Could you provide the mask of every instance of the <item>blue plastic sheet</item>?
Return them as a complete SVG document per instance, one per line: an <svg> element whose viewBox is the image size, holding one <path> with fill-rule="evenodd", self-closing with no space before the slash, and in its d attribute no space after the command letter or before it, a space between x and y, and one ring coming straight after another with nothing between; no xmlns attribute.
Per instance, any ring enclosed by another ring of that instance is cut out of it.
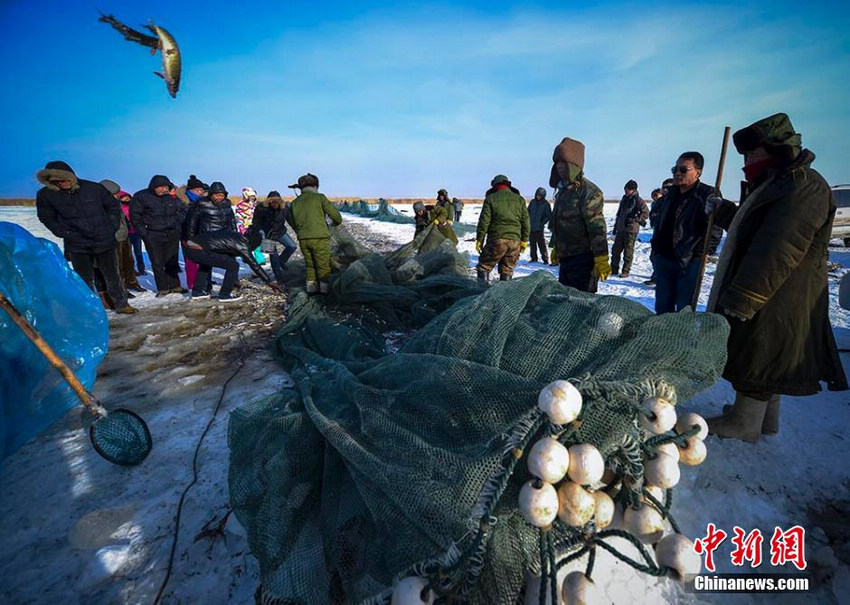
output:
<svg viewBox="0 0 850 605"><path fill-rule="evenodd" d="M34 236L21 226L7 222L0 222L0 290L36 329L89 390L93 387L98 366L108 350L108 321L100 300L69 266L56 244ZM82 404L77 396L6 313L0 308L0 450L5 458L48 427L72 407Z"/></svg>

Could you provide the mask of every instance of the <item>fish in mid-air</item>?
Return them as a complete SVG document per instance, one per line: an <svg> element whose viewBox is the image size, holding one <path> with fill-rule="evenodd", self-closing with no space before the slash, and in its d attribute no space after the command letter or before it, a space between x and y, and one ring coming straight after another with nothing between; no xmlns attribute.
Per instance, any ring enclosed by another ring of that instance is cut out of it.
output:
<svg viewBox="0 0 850 605"><path fill-rule="evenodd" d="M180 85L182 63L179 48L173 36L166 30L160 26L152 24L144 26L155 34L155 37L133 29L119 21L112 15L101 14L99 21L107 23L122 34L126 40L132 41L151 48L151 53L155 54L158 49L162 55L162 72L155 71L154 73L165 81L169 94L175 99Z"/></svg>

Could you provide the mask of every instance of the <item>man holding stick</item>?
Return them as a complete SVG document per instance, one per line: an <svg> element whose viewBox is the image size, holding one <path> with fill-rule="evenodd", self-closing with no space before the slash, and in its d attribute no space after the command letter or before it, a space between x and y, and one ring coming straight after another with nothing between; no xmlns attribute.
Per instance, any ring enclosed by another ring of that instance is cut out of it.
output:
<svg viewBox="0 0 850 605"><path fill-rule="evenodd" d="M787 114L779 113L759 121L735 133L733 140L737 151L744 155L745 184L740 205L712 196L705 201L705 214L714 213L715 224L728 232L711 289L708 310L726 315L731 328L728 344L728 359L723 375L736 388L736 401L722 416L707 419L710 433L755 443L761 435L779 432L780 394L809 395L821 390L820 381L826 381L830 390L848 390L828 315L827 260L829 240L836 207L827 182L811 166L815 155L801 146L801 136L795 132Z"/></svg>

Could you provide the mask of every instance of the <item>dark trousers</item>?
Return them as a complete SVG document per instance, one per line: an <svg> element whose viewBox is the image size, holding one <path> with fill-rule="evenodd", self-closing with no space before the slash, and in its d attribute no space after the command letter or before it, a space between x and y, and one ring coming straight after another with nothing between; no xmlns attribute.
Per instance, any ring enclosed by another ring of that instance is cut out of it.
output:
<svg viewBox="0 0 850 605"><path fill-rule="evenodd" d="M179 234L177 230L160 232L148 231L144 241L154 274L157 290L163 292L180 288L179 273Z"/></svg>
<svg viewBox="0 0 850 605"><path fill-rule="evenodd" d="M98 292L95 283L95 269L99 270L103 278L106 292L116 308L126 307L128 303L127 293L122 283L119 272L118 259L116 247L106 251L97 253L75 252L69 252L70 260L75 271L93 291Z"/></svg>
<svg viewBox="0 0 850 605"><path fill-rule="evenodd" d="M297 247L293 239L286 233L278 237L276 241L283 245L284 249L282 253L278 253L276 250L269 253L271 268L276 278L280 280L284 273L284 266L295 251Z"/></svg>
<svg viewBox="0 0 850 605"><path fill-rule="evenodd" d="M140 289L140 285L135 274L133 263L133 259L130 242L128 240L118 241L118 249L117 247L120 273L125 288L131 288Z"/></svg>
<svg viewBox="0 0 850 605"><path fill-rule="evenodd" d="M650 280L654 282L656 279L656 273L655 264L656 266L655 253L651 251L650 256L650 260L653 270L651 275Z"/></svg>
<svg viewBox="0 0 850 605"><path fill-rule="evenodd" d="M622 273L626 273L630 272L633 259L633 254L635 243L637 238L637 234L623 230L617 232L612 248L611 267L614 274L619 273L620 259L622 253L623 259Z"/></svg>
<svg viewBox="0 0 850 605"><path fill-rule="evenodd" d="M183 250L186 257L198 264L198 270L193 290L193 295L201 295L208 286L212 266L225 269L225 276L219 291L219 296L229 296L238 278L239 265L235 258L222 254L187 247Z"/></svg>
<svg viewBox="0 0 850 605"><path fill-rule="evenodd" d="M548 263L548 256L547 243L544 236L544 231L531 231L530 238L530 258L532 262L537 262L537 253L539 249L543 263Z"/></svg>
<svg viewBox="0 0 850 605"><path fill-rule="evenodd" d="M656 285L655 292L656 296L655 309L657 314L679 311L690 305L699 274L701 264L701 260L692 260L683 268L677 260L656 254L655 259Z"/></svg>
<svg viewBox="0 0 850 605"><path fill-rule="evenodd" d="M593 275L594 263L592 252L588 252L575 255L560 257L559 272L559 282L564 285L572 287L582 291L593 293L597 292L598 278Z"/></svg>
<svg viewBox="0 0 850 605"><path fill-rule="evenodd" d="M454 213L454 222L460 222L461 219L462 209L460 210L455 210Z"/></svg>
<svg viewBox="0 0 850 605"><path fill-rule="evenodd" d="M128 234L128 240L132 247L136 265L136 270L140 272L145 272L145 267L142 244L142 238L138 233Z"/></svg>

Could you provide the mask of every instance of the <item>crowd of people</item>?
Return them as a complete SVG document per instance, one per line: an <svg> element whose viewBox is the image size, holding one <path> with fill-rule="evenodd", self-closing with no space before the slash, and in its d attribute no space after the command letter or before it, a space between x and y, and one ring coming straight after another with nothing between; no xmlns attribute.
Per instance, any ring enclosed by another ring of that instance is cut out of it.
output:
<svg viewBox="0 0 850 605"><path fill-rule="evenodd" d="M715 274L707 310L724 315L730 324L729 359L724 374L738 393L735 401L721 416L708 420L712 433L752 441L778 430L779 394L805 395L818 392L822 380L833 390L848 389L829 321L826 261L835 205L829 186L811 166L815 154L804 149L786 114L775 114L736 132L732 140L744 159L741 202L725 201L715 188L701 181L705 157L695 150L679 154L670 177L651 193L651 208L640 198L636 181L628 180L616 214L610 258L602 190L585 176L585 145L567 136L554 149L549 184L555 191L551 207L541 186L528 205L506 175L495 175L486 194L476 228L477 278L484 283L496 267L501 281L511 280L520 256L530 246L530 261L557 264L560 283L592 294L609 275L629 277L639 230L649 222L652 229L651 250L652 276L643 283L655 287L655 311L659 314L682 311L692 305L706 254L716 254L724 230L728 233ZM319 178L308 173L288 187L301 191L289 205L273 190L260 203L255 189L245 187L235 210L221 181L206 185L194 175L179 189L164 174L152 177L147 187L131 195L112 180L94 182L78 178L67 162L52 161L36 174L43 187L37 192L37 216L49 230L64 241L66 255L80 277L119 313L136 313L127 299L143 289L136 278L146 271L141 246L146 247L159 297L188 292L180 285L178 255L183 250L187 284L194 300L211 297L213 266L226 271L216 298L223 303L241 298L236 293L240 257L274 291L296 246L286 227L292 227L306 261L306 292L327 295L331 273L330 226L343 222L338 209L318 190ZM416 234L432 225L453 244L459 243L454 227L463 212L463 202L440 189L434 204L414 203ZM263 269L268 253L274 279Z"/></svg>

